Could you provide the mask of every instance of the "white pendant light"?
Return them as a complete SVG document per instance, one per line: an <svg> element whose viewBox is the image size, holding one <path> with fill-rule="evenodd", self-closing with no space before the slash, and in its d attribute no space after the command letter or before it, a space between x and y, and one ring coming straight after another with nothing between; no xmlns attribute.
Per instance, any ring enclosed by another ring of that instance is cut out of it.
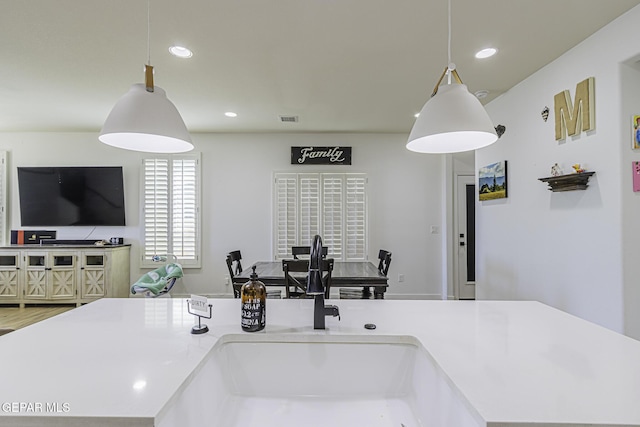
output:
<svg viewBox="0 0 640 427"><path fill-rule="evenodd" d="M494 127L486 111L478 99L468 91L467 87L462 82L455 68L455 64L451 63L451 0L448 0L449 33L448 38L448 46L449 64L445 69L435 87L431 97L424 106L414 124L406 146L408 150L424 153L452 153L473 150L487 146L495 142L498 138ZM439 86L446 74L448 85ZM451 82L452 77L456 79L456 83Z"/></svg>
<svg viewBox="0 0 640 427"><path fill-rule="evenodd" d="M150 64L150 39L149 35L150 21L150 4L148 0L148 63L145 67L145 84L134 84L127 93L118 100L105 122L98 138L101 142L116 147L136 151L159 153L179 153L189 151L194 148L185 124L174 104L167 98L164 90L153 85L153 68Z"/></svg>

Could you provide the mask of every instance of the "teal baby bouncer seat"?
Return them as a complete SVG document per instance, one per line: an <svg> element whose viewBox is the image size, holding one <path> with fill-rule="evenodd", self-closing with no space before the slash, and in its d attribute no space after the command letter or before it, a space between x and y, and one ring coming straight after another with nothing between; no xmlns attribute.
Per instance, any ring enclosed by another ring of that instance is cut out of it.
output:
<svg viewBox="0 0 640 427"><path fill-rule="evenodd" d="M151 297L153 298L165 295L167 296L177 280L183 277L183 270L181 265L177 263L170 263L146 273L131 286L131 294L141 293L147 297Z"/></svg>

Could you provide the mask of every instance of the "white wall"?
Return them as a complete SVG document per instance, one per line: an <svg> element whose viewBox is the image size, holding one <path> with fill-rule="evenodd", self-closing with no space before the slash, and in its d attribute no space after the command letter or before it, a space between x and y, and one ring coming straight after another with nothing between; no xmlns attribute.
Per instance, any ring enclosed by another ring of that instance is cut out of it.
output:
<svg viewBox="0 0 640 427"><path fill-rule="evenodd" d="M622 212L624 205L637 204L638 198L624 202L632 197L630 184L621 177L630 173L630 162L622 162L623 153L630 151L629 111L624 111L621 105L623 86L619 69L621 63L639 52L634 27L640 16L640 7L636 7L564 55L489 104L487 108L494 122L506 125L506 133L497 143L476 153L476 168L502 160L508 160L509 198L500 200L477 203L478 254L477 296L483 299L529 299L538 300L620 332L625 332L623 269L623 239ZM554 135L553 96L568 88L573 99L576 84L589 77L595 77L596 130L556 143ZM537 178L549 176L551 166L557 162L568 173L573 163L581 163L589 170L596 171L586 191L553 193ZM541 117L541 111L546 105L552 111L546 124ZM632 308L637 312L640 307L636 302Z"/></svg>
<svg viewBox="0 0 640 427"><path fill-rule="evenodd" d="M640 246L637 241L640 234L640 192L632 192L632 161L640 161L640 150L635 150L630 149L632 137L631 124L632 116L640 114L640 61L640 56L636 56L620 66L622 102L621 101L622 117L627 119L620 123L622 139L622 160L621 167L623 195L622 207L622 221L624 300L624 319L625 333L636 338L640 338L640 288L639 284L640 270Z"/></svg>
<svg viewBox="0 0 640 427"><path fill-rule="evenodd" d="M420 155L405 150L406 135L326 134L193 134L196 150L202 152L203 230L203 265L201 269L187 270L180 292L230 296L232 290L223 281L228 274L224 260L230 250L241 249L245 268L257 260L272 259L272 176L274 171L316 171L366 172L369 177L369 258L377 263L378 249L383 248L393 252L388 297L405 298L441 298L442 234L434 235L429 232L431 225L442 226L442 164L440 156ZM144 155L104 146L97 141L97 133L0 133L0 149L9 151L10 190L9 229L20 229L16 166L62 165L124 165L125 180L127 227L72 227L58 228L58 239L98 239L122 235L128 243L132 243L132 282L146 270L139 270L139 164ZM290 147L296 145L353 146L353 166L290 166ZM398 283L398 274L404 274L406 282Z"/></svg>

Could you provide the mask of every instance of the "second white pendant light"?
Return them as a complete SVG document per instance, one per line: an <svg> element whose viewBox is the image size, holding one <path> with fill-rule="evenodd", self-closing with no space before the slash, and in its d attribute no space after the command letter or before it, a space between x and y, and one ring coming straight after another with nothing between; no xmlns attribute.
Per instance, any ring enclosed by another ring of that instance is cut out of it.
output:
<svg viewBox="0 0 640 427"><path fill-rule="evenodd" d="M426 102L414 124L406 146L408 150L424 153L452 153L473 150L487 146L495 142L498 138L491 120L479 100L472 94L462 82L455 68L455 64L451 63L451 0L448 0L448 47L449 63L436 85L431 98ZM449 84L440 86L442 79L446 76ZM452 77L457 81L452 83Z"/></svg>

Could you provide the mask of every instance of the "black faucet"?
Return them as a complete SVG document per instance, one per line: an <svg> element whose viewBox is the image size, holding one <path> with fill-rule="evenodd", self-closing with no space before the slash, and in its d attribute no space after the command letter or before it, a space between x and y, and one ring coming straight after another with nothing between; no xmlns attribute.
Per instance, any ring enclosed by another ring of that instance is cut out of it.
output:
<svg viewBox="0 0 640 427"><path fill-rule="evenodd" d="M316 235L310 248L309 271L308 275L307 292L308 295L314 295L314 329L325 329L325 316L331 316L340 318L338 306L332 305L324 305L324 298L325 291L322 279L322 268L323 264L322 253L322 240L320 236Z"/></svg>

